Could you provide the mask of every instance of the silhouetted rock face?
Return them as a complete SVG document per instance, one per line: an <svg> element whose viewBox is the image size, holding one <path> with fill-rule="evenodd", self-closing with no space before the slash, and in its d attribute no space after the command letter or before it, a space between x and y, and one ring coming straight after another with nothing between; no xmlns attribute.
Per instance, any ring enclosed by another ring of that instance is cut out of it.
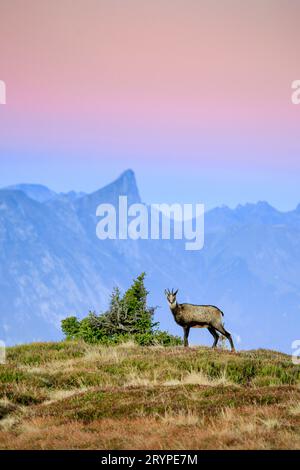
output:
<svg viewBox="0 0 300 470"><path fill-rule="evenodd" d="M117 179L113 182L101 189L78 200L77 207L80 208L82 207L95 209L100 203L106 203L108 202L115 205L118 204L118 199L120 195L126 195L128 198L128 203L131 204L141 202L140 197L134 173L132 170L127 170Z"/></svg>
<svg viewBox="0 0 300 470"><path fill-rule="evenodd" d="M114 182L91 194L73 193L57 194L47 188L31 185L21 185L0 190L0 338L8 343L60 338L60 319L70 315L85 316L89 310L103 311L107 306L111 289L117 284L124 290L134 277L144 270L148 273L146 281L152 304L161 306L156 313L162 327L174 333L180 333L169 311L163 294L164 288L179 288L178 301L205 304L215 304L225 312L225 323L234 336L238 348L261 347L280 349L290 352L292 340L299 339L300 326L300 210L281 213L265 202L240 206L235 209L220 207L207 213L205 221L205 247L199 252L185 252L183 242L175 240L99 240L96 236L96 209L100 203L118 204L119 195L127 195L129 204L141 201L133 170L127 170ZM191 332L191 342L206 343L211 341L209 334L199 330Z"/></svg>

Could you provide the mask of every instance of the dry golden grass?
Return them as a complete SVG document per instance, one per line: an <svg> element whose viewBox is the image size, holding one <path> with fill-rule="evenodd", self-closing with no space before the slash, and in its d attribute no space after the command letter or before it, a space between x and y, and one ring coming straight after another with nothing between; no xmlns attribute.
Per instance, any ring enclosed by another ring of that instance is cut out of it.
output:
<svg viewBox="0 0 300 470"><path fill-rule="evenodd" d="M197 426L203 424L204 420L200 415L193 411L188 409L184 409L176 412L170 411L166 411L164 415L160 417L161 421L164 425L169 424L177 426Z"/></svg>
<svg viewBox="0 0 300 470"><path fill-rule="evenodd" d="M217 378L212 378L207 375L201 371L190 370L190 371L183 375L181 377L179 380L171 380L164 382L164 385L170 386L177 385L182 385L186 384L195 385L213 386L222 385L233 385L233 382L229 380L226 376L226 371L224 370L221 375Z"/></svg>
<svg viewBox="0 0 300 470"><path fill-rule="evenodd" d="M87 388L83 387L78 389L64 390L58 390L50 391L49 394L49 400L45 401L44 404L51 404L65 399L75 395L79 393L83 393L88 390Z"/></svg>
<svg viewBox="0 0 300 470"><path fill-rule="evenodd" d="M59 424L54 417L39 417L28 420L14 431L1 431L0 436L2 448L19 449L153 449L300 449L299 421L297 432L294 428L295 424L287 423L284 414L274 409L258 408L253 415L253 409L246 408L233 409L225 409L219 416L212 418L205 416L199 416L191 411L167 412L160 417L138 417L129 419L125 417L117 419L105 418L85 424L80 421L67 421ZM276 416L276 426L269 425L273 412Z"/></svg>
<svg viewBox="0 0 300 470"><path fill-rule="evenodd" d="M248 351L233 355L226 351L213 351L207 348L158 347L142 348L132 343L116 346L92 346L81 343L43 343L8 349L8 363L0 368L0 449L7 449L295 449L300 448L300 368L293 365L289 357L280 353L269 351Z"/></svg>
<svg viewBox="0 0 300 470"><path fill-rule="evenodd" d="M289 409L290 414L297 416L300 416L300 402L296 402L298 403L293 404L290 409L290 411Z"/></svg>

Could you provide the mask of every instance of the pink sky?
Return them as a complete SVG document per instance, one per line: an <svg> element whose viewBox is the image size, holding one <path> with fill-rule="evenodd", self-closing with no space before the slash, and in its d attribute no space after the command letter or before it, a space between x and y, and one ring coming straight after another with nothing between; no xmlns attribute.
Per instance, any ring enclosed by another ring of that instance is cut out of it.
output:
<svg viewBox="0 0 300 470"><path fill-rule="evenodd" d="M300 78L300 1L254 0L246 3L239 0L163 0L159 1L133 0L0 0L0 79L7 83L7 105L0 107L0 159L2 163L2 185L14 182L16 175L23 180L29 176L47 182L44 175L45 164L49 166L49 184L61 189L68 184L54 177L61 165L64 174L72 163L69 184L78 184L80 175L87 180L82 182L83 189L89 186L87 168L83 174L81 169L89 165L92 172L102 169L103 182L129 166L137 168L145 182L148 172L155 174L153 162L165 179L173 171L177 175L200 171L252 172L293 173L300 170L300 106L291 105L291 82Z"/></svg>

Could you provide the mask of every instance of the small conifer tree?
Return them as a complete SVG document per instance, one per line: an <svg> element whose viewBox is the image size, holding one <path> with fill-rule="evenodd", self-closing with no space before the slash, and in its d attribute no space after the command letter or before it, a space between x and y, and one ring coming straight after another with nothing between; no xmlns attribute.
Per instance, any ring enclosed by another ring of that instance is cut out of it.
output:
<svg viewBox="0 0 300 470"><path fill-rule="evenodd" d="M98 315L94 312L90 312L88 316L79 321L76 317L70 317L62 321L62 329L68 339L73 339L80 338L91 343L102 342L102 343L123 341L132 338L142 345L157 344L162 344L169 345L182 343L180 339L165 332L157 331L158 323L154 323L154 316L155 308L147 306L147 300L148 292L144 284L145 274L144 272L134 280L132 285L122 297L119 287L114 288L110 299L110 303L108 311L102 314Z"/></svg>

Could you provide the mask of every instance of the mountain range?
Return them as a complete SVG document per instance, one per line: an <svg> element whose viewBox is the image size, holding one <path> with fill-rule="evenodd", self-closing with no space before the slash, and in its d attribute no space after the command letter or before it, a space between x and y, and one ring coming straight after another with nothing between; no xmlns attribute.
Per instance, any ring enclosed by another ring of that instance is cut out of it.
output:
<svg viewBox="0 0 300 470"><path fill-rule="evenodd" d="M268 348L291 352L291 343L300 336L300 204L294 211L280 212L265 202L241 205L233 209L224 206L208 211L205 215L205 245L201 251L186 251L182 240L99 240L96 236L96 208L101 203L117 204L120 195L127 195L129 204L142 202L133 170L127 170L115 181L91 194L72 192L57 193L43 186L24 184L0 189L0 339L8 344L61 339L60 322L62 318L73 315L84 317L90 309L99 313L107 308L111 291L114 285L126 290L134 277L146 270L150 304L157 306L156 317L162 328L181 335L181 329L175 324L163 294L165 288L179 288L178 302L218 305L224 312L226 328L232 332L237 348ZM197 330L191 332L191 344L209 344L213 341L207 331Z"/></svg>

